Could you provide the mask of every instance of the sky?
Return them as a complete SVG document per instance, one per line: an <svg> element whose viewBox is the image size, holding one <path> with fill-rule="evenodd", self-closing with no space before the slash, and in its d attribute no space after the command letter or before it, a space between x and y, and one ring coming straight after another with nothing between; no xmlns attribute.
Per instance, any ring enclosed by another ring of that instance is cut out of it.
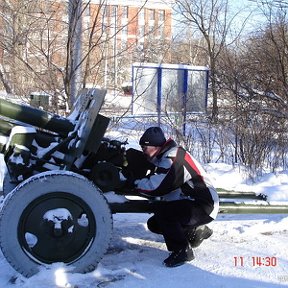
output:
<svg viewBox="0 0 288 288"><path fill-rule="evenodd" d="M245 28L242 34L246 35L254 31L262 24L265 19L261 10L258 9L262 7L257 5L256 1L250 0L241 0L243 1L235 0L228 0L228 11L227 18L234 18L231 25L235 31L241 30L245 22ZM181 26L179 23L179 19L181 19L181 14L177 12L177 8L174 12L174 22L173 20L174 26L174 37L181 35L182 31ZM216 5L224 1L215 1ZM209 8L210 1L203 1L203 3L207 2ZM223 12L221 15L223 15L225 9L221 8Z"/></svg>

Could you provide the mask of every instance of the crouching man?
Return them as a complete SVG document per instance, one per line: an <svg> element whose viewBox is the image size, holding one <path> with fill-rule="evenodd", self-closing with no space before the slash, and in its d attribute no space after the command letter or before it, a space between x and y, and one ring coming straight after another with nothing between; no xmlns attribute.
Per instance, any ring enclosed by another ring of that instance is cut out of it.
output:
<svg viewBox="0 0 288 288"><path fill-rule="evenodd" d="M212 230L205 225L216 218L219 208L219 198L215 189L208 178L204 170L196 160L185 150L177 145L175 141L171 139L166 140L162 129L158 127L150 127L144 133L140 139L139 143L144 153L150 161L155 165L155 169L146 177L136 181L136 191L140 194L150 197L157 197L161 200L155 203L154 214L148 221L147 224L150 231L163 235L167 248L171 253L169 257L164 260L163 264L168 267L175 267L181 265L194 259L193 249L201 244L203 240L209 238L212 234Z"/></svg>

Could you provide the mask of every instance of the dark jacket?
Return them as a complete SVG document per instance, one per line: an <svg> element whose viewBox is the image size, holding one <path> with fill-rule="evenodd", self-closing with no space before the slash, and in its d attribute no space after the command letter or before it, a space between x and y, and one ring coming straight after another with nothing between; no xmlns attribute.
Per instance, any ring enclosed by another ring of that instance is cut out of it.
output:
<svg viewBox="0 0 288 288"><path fill-rule="evenodd" d="M145 194L145 196L158 197L160 196L162 201L175 201L185 199L197 202L206 212L211 218L215 219L219 209L219 198L217 193L206 173L199 163L186 151L181 147L180 147L170 138L163 146L159 154L150 161L155 165L155 169L146 177L136 181L136 188L139 193Z"/></svg>

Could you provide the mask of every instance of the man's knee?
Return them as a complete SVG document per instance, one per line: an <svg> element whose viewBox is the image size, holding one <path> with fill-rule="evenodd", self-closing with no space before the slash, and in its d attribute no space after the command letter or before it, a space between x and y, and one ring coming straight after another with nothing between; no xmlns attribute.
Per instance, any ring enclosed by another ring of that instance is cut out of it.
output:
<svg viewBox="0 0 288 288"><path fill-rule="evenodd" d="M162 232L155 217L156 216L153 216L149 218L147 222L147 226L150 231L157 234L162 234Z"/></svg>

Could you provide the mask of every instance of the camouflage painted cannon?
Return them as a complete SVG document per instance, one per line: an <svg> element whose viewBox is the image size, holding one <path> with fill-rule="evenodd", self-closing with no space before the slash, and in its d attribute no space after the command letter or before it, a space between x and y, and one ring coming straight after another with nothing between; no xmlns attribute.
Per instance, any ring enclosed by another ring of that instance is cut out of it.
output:
<svg viewBox="0 0 288 288"><path fill-rule="evenodd" d="M62 261L71 267L71 271L83 273L91 271L95 268L108 248L112 231L112 213L150 213L155 202L148 199L132 200L124 196L133 195L133 190L123 185L122 179L128 179L132 175L134 179L141 178L151 168L141 151L125 148L126 143L108 139L105 135L110 119L99 113L107 91L98 89L86 89L80 92L71 114L66 118L24 105L14 104L0 98L0 151L3 155L7 168L3 183L4 200L0 215L0 246L6 259L18 272L28 277L38 272L40 266ZM244 205L226 201L220 203L220 211L224 213L288 213L286 206L253 205ZM220 198L254 199L265 201L265 196L243 193L219 191ZM117 194L121 194L121 201L112 201L104 194L109 191L113 191Z"/></svg>
<svg viewBox="0 0 288 288"><path fill-rule="evenodd" d="M106 91L98 89L82 90L71 114L66 118L24 105L15 104L0 98L0 140L0 149L5 161L7 169L3 183L3 193L5 197L0 218L0 245L4 255L12 266L19 272L28 277L34 274L38 271L39 266L56 262L64 262L73 267L73 271L85 273L94 269L108 247L112 229L112 223L111 210L102 192L116 188L120 183L119 170L125 161L125 150L122 143L118 141L112 141L104 137L110 119L98 113L105 98Z"/></svg>

